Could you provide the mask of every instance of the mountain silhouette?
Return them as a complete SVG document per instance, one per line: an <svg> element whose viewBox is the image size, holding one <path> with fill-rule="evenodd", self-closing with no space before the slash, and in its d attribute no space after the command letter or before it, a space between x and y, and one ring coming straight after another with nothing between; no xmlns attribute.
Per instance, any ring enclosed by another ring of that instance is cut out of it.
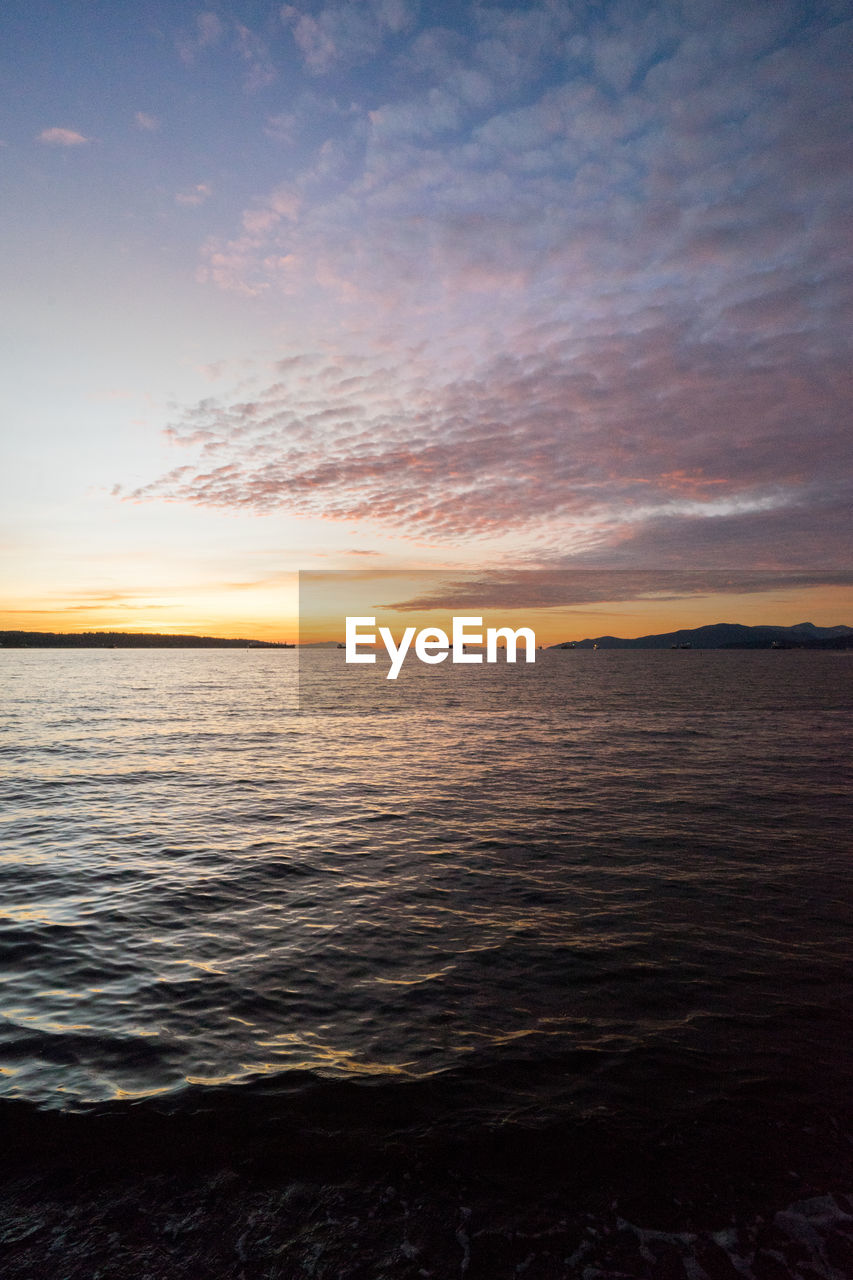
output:
<svg viewBox="0 0 853 1280"><path fill-rule="evenodd" d="M634 638L623 638L612 636L601 636L573 642L569 641L550 646L551 648L604 649L651 649L687 646L698 649L763 648L799 648L818 649L853 648L853 628L846 626L820 627L808 621L791 626L749 626L741 624L721 623Z"/></svg>

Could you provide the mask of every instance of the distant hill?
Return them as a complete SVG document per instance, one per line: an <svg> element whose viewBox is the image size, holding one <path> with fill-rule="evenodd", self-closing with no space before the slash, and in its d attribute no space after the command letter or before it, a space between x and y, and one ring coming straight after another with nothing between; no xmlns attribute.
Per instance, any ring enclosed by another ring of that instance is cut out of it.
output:
<svg viewBox="0 0 853 1280"><path fill-rule="evenodd" d="M242 648L291 648L291 645L247 639L239 639L203 636L142 633L102 632L62 633L17 631L0 631L0 647L15 648Z"/></svg>
<svg viewBox="0 0 853 1280"><path fill-rule="evenodd" d="M605 649L657 649L686 646L698 649L768 649L772 647L806 649L842 649L853 648L853 628L842 625L831 627L818 627L808 621L788 627L770 626L751 626L723 623L628 639L611 636L603 636L553 645L550 648Z"/></svg>

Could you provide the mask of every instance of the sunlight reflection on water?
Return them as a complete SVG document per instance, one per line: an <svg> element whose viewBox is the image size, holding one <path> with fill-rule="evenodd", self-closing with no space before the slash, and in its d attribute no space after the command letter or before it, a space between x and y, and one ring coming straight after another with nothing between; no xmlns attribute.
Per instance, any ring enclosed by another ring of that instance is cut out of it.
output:
<svg viewBox="0 0 853 1280"><path fill-rule="evenodd" d="M603 1071L565 1080L609 1103L607 1066L638 1052L700 1052L719 1073L748 1075L784 1048L796 1072L836 1069L842 1005L849 997L847 874L849 803L841 770L848 759L850 668L842 655L788 653L546 652L533 668L491 669L479 680L449 668L411 669L390 689L347 672L337 650L300 654L302 710L296 711L297 655L290 651L138 651L6 652L1 938L5 946L3 1088L34 1099L125 1097L300 1071L349 1078L376 1075L431 1076L465 1062L593 1054Z"/></svg>

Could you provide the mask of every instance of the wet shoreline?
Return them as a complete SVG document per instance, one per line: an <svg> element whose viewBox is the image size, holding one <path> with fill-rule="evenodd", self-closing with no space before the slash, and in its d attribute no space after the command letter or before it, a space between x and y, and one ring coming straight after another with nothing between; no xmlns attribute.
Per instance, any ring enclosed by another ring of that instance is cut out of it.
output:
<svg viewBox="0 0 853 1280"><path fill-rule="evenodd" d="M757 1279L807 1276L841 1280L853 1273L853 1200L838 1191L765 1205L765 1211L714 1217L708 1226L666 1225L617 1201L597 1212L581 1210L559 1186L542 1195L511 1201L494 1195L494 1186L470 1173L453 1170L441 1185L424 1179L422 1171L357 1183L285 1179L236 1166L191 1173L75 1173L68 1169L13 1175L0 1185L0 1265L7 1280L43 1275L70 1280L262 1280L307 1275L323 1280L409 1280L420 1277L496 1280L524 1275L530 1280L619 1277L727 1280L736 1275Z"/></svg>
<svg viewBox="0 0 853 1280"><path fill-rule="evenodd" d="M849 1116L817 1111L795 1117L770 1104L740 1128L729 1110L709 1108L683 1128L672 1123L644 1133L593 1117L547 1128L424 1130L422 1123L401 1127L402 1111L380 1122L381 1106L346 1115L298 1110L234 1097L230 1104L170 1115L148 1105L118 1104L87 1115L42 1111L10 1102L0 1110L5 1141L0 1178L0 1267L7 1280L43 1275L71 1280L160 1280L262 1280L307 1275L323 1280L409 1280L458 1276L471 1280L644 1277L781 1280L789 1276L841 1280L853 1273L853 1148Z"/></svg>

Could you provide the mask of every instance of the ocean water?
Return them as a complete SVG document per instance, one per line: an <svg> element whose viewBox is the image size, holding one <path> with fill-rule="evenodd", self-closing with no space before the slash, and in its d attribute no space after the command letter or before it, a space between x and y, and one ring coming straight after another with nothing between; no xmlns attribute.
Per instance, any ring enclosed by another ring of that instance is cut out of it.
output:
<svg viewBox="0 0 853 1280"><path fill-rule="evenodd" d="M853 1092L850 730L853 664L845 652L545 651L531 668L405 670L396 686L343 669L339 651L8 650L1 655L0 1090L18 1115L145 1116L167 1122L240 1116L240 1133L278 1123L364 1157L397 1149L485 1151L492 1176L566 1167L567 1151L584 1152L587 1190L659 1179L661 1194L695 1182L707 1201L722 1187L759 1192L766 1178L798 1179L791 1191L825 1192L841 1165L826 1136L848 1133ZM624 1155L667 1148L667 1171L640 1171Z"/></svg>

